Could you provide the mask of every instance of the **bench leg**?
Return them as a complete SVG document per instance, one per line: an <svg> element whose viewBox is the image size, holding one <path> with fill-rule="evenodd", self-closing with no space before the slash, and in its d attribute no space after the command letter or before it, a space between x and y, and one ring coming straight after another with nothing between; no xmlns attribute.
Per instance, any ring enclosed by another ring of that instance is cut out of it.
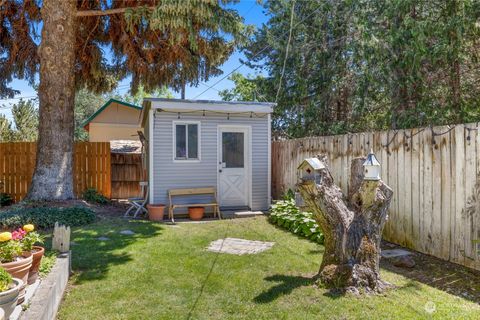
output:
<svg viewBox="0 0 480 320"><path fill-rule="evenodd" d="M170 209L170 218L173 224L174 222L175 224L174 218L174 214L173 210L174 210L172 206Z"/></svg>

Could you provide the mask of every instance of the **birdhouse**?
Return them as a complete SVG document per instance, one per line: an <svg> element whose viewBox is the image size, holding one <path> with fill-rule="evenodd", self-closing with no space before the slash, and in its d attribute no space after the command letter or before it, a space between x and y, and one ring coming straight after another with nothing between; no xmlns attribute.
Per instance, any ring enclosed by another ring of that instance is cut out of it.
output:
<svg viewBox="0 0 480 320"><path fill-rule="evenodd" d="M308 158L302 161L297 170L299 181L303 182L312 181L316 184L320 184L321 180L321 169L325 169L325 165L317 158Z"/></svg>
<svg viewBox="0 0 480 320"><path fill-rule="evenodd" d="M380 164L373 153L373 151L372 151L368 154L367 158L363 164L364 170L364 179L367 180L380 180L380 172L381 168Z"/></svg>

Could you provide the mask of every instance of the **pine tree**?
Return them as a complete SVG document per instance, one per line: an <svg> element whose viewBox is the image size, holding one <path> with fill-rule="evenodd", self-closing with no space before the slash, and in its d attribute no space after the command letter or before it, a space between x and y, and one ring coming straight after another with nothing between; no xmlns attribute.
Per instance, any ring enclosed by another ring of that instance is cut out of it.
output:
<svg viewBox="0 0 480 320"><path fill-rule="evenodd" d="M243 40L244 26L236 11L224 8L231 0L205 0L199 1L161 0L120 1L88 0L0 0L0 96L12 97L16 92L7 85L14 77L26 79L33 83L39 74L39 135L35 171L27 198L35 200L69 199L73 197L72 159L74 134L74 98L76 89L85 88L95 92L111 91L117 80L130 76L132 80L131 88L133 95L141 84L149 92L158 87L169 86L178 91L185 83L196 84L222 72L218 68L228 57L239 42ZM111 56L107 54L105 48L111 48ZM41 27L41 37L36 32Z"/></svg>

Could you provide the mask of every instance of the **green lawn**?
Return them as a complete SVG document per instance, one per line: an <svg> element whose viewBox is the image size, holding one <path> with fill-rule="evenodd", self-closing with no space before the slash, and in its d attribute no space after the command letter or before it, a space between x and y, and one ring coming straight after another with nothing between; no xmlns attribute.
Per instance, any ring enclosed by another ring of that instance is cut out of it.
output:
<svg viewBox="0 0 480 320"><path fill-rule="evenodd" d="M218 221L200 224L180 224L172 226L141 221L130 222L120 220L105 219L92 225L74 230L73 263L75 275L59 311L59 319L480 319L480 305L383 269L383 278L398 287L383 296L366 296L360 297L331 295L325 289L316 287L311 279L318 269L323 248L315 243L302 239L269 224L264 217L256 218ZM205 249L211 241L226 237L234 237L275 242L273 249L256 255L237 256L207 252ZM117 232L124 229L131 229L137 233L133 236L121 235ZM425 311L425 306L433 303L436 309L431 315ZM95 239L100 236L107 236L112 240L102 242Z"/></svg>

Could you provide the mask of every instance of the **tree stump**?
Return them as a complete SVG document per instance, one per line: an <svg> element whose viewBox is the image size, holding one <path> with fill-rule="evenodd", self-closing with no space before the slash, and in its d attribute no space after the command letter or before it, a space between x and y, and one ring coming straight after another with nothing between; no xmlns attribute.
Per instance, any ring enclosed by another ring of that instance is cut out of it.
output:
<svg viewBox="0 0 480 320"><path fill-rule="evenodd" d="M325 250L319 273L319 279L327 287L357 293L361 291L366 292L381 292L390 285L380 279L379 269L380 249L383 228L387 218L387 211L393 195L393 190L381 181L364 180L363 171L363 164L365 158L352 159L351 168L350 186L347 198L335 183L326 165L321 171L321 179L320 184L310 181L299 182L297 186L304 200L305 204L313 214L315 219L324 233L325 241ZM324 157L322 162L326 162Z"/></svg>

